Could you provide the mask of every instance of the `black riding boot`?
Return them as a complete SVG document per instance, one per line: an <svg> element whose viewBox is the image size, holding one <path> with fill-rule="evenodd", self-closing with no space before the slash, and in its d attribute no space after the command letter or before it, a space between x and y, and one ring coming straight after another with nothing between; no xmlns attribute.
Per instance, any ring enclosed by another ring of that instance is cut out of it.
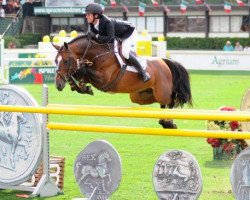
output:
<svg viewBox="0 0 250 200"><path fill-rule="evenodd" d="M133 53L129 53L129 60L135 67L139 72L142 78L143 82L145 82L149 81L151 77L150 76L142 67L140 63L137 59L137 58Z"/></svg>

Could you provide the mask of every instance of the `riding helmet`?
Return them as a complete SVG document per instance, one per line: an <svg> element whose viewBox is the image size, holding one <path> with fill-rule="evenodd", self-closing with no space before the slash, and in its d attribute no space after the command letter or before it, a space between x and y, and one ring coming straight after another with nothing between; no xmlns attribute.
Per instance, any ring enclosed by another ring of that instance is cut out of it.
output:
<svg viewBox="0 0 250 200"><path fill-rule="evenodd" d="M92 3L87 6L85 11L86 13L97 14L100 16L102 16L103 12L102 8L99 4L95 3Z"/></svg>

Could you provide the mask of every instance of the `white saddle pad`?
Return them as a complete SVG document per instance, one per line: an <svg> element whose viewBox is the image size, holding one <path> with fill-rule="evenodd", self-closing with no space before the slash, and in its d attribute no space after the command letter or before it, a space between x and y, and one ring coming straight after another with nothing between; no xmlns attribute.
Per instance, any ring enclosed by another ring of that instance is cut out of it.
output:
<svg viewBox="0 0 250 200"><path fill-rule="evenodd" d="M140 62L141 65L144 70L146 70L147 64L146 58L137 57L139 62ZM130 66L128 65L126 70L129 71L134 72L138 72L138 71L134 66Z"/></svg>

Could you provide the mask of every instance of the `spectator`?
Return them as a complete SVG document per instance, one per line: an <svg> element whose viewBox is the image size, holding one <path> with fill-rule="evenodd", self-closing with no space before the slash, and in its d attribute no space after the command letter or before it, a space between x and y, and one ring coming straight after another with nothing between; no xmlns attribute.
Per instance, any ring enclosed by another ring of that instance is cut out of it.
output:
<svg viewBox="0 0 250 200"><path fill-rule="evenodd" d="M9 0L7 3L6 7L5 5L5 13L7 14L11 14L16 13L16 10L14 6L14 0Z"/></svg>
<svg viewBox="0 0 250 200"><path fill-rule="evenodd" d="M29 27L31 27L32 31L33 34L34 32L34 11L33 0L26 0L26 1L23 5L23 16L24 20L23 22L22 33L26 32L26 29Z"/></svg>
<svg viewBox="0 0 250 200"><path fill-rule="evenodd" d="M6 0L2 0L2 5L3 7L6 6L7 2L6 4Z"/></svg>
<svg viewBox="0 0 250 200"><path fill-rule="evenodd" d="M234 50L233 46L232 46L230 41L227 41L224 47L223 46L223 51L233 51Z"/></svg>
<svg viewBox="0 0 250 200"><path fill-rule="evenodd" d="M243 51L243 47L241 46L239 42L236 42L236 44L234 48L235 51Z"/></svg>
<svg viewBox="0 0 250 200"><path fill-rule="evenodd" d="M244 48L244 52L249 52L250 50L250 48L247 44Z"/></svg>
<svg viewBox="0 0 250 200"><path fill-rule="evenodd" d="M2 5L0 3L0 18L5 18L5 11Z"/></svg>
<svg viewBox="0 0 250 200"><path fill-rule="evenodd" d="M16 14L17 13L21 6L20 1L18 0L14 0L13 6L15 10Z"/></svg>
<svg viewBox="0 0 250 200"><path fill-rule="evenodd" d="M9 49L16 49L16 43L11 41L10 43L9 41L8 48Z"/></svg>

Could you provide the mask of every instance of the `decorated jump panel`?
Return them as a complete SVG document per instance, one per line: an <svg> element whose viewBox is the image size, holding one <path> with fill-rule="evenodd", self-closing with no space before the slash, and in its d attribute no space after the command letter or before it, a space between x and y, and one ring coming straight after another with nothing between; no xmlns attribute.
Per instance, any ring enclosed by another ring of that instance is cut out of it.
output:
<svg viewBox="0 0 250 200"><path fill-rule="evenodd" d="M41 159L42 142L41 119L40 115L36 114L19 112L0 112L0 117L0 185L16 185L22 183L28 179L33 174L40 163ZM13 106L17 105L24 106L38 106L36 102L32 96L24 90L22 88L10 85L0 86L0 105L9 105Z"/></svg>
<svg viewBox="0 0 250 200"><path fill-rule="evenodd" d="M231 169L231 182L233 193L236 199L239 200L245 200L250 199L250 153L250 148L247 148L241 152L237 157L234 162Z"/></svg>
<svg viewBox="0 0 250 200"><path fill-rule="evenodd" d="M81 192L92 200L99 200L97 199L105 200L109 198L112 194L118 187L121 180L121 161L120 157L118 153L112 145L106 141L98 140L90 143L80 152L75 161L74 168L74 172L77 184L79 185Z"/></svg>
<svg viewBox="0 0 250 200"><path fill-rule="evenodd" d="M153 179L154 187L159 199L184 199L193 200L198 199L201 193L202 189L202 178L200 169L198 163L193 155L187 152L179 150L173 150L162 154L155 164L153 174Z"/></svg>

